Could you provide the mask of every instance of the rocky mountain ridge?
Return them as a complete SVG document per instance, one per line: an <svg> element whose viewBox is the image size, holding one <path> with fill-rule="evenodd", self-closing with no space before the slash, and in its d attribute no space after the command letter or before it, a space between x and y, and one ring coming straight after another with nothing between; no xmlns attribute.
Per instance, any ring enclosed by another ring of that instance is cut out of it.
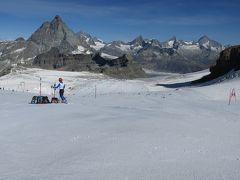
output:
<svg viewBox="0 0 240 180"><path fill-rule="evenodd" d="M178 40L174 37L164 42L154 39L145 39L141 36L129 42L115 41L108 43L105 42L84 32L75 33L66 25L60 16L56 16L51 22L45 22L26 40L22 38L19 38L14 41L0 41L0 74L6 73L13 66L20 64L32 65L36 57L49 51L53 48L57 48L62 54L75 54L93 55L97 53L102 57L109 60L119 58L126 54L132 55L134 61L141 64L143 68L159 71L184 73L201 70L207 68L211 65L214 64L220 53L225 47L219 43L205 36L201 37L197 42Z"/></svg>

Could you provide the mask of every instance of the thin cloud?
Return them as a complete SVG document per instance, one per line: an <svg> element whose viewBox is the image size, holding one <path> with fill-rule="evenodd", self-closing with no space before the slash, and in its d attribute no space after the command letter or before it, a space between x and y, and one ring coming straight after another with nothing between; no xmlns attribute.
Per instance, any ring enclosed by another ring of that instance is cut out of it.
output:
<svg viewBox="0 0 240 180"><path fill-rule="evenodd" d="M19 16L29 17L38 16L47 16L51 15L60 14L75 15L83 17L89 17L97 19L100 18L108 19L116 21L116 23L132 23L136 25L153 23L155 24L190 25L205 25L218 24L225 23L229 21L232 21L232 17L230 17L226 14L222 14L222 12L216 8L218 10L203 13L204 8L200 8L200 10L191 10L191 12L187 11L188 5L185 0L178 0L180 1L173 0L165 1L143 2L136 4L129 4L128 7L125 3L121 4L110 5L105 3L101 4L95 2L90 4L73 2L53 2L41 0L21 0L21 6L18 0L9 0L1 3L0 12L12 15ZM227 1L215 3L217 7L221 6L222 8L232 6L237 1L233 0L229 0L229 2ZM195 2L195 6L203 6L207 3L199 1ZM208 2L208 6L213 6L212 2ZM190 5L193 1L189 1Z"/></svg>
<svg viewBox="0 0 240 180"><path fill-rule="evenodd" d="M128 25L138 26L147 25L170 25L189 26L199 26L214 25L218 25L231 23L235 21L239 21L238 19L230 17L224 16L217 16L219 17L212 16L199 15L195 16L181 16L175 17L177 16L167 17L143 19L127 19L122 22L117 22L120 23L124 23Z"/></svg>
<svg viewBox="0 0 240 180"><path fill-rule="evenodd" d="M44 14L54 14L52 13L59 14L77 14L85 16L104 16L111 15L118 12L122 12L125 11L125 8L114 6L89 5L70 2L51 2L36 0L23 0L21 1L21 5L19 5L19 1L15 0L7 0L9 1L2 2L0 8L0 12L12 15L21 16L41 16Z"/></svg>

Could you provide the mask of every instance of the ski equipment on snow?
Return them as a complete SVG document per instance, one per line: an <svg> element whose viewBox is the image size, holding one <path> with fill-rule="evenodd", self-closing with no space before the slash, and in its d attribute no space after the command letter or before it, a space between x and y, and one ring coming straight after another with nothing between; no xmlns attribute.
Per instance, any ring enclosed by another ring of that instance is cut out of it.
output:
<svg viewBox="0 0 240 180"><path fill-rule="evenodd" d="M50 87L53 88L54 92L54 94L51 100L51 103L59 103L59 99L56 97L55 96L56 89L55 88L56 84L55 84L52 86Z"/></svg>

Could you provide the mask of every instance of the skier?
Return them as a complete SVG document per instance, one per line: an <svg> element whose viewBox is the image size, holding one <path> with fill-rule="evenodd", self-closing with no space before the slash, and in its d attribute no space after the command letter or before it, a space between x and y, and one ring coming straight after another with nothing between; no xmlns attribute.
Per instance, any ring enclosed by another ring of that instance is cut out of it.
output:
<svg viewBox="0 0 240 180"><path fill-rule="evenodd" d="M59 78L59 82L56 87L55 85L54 87L55 91L58 87L59 89L59 94L62 101L62 103L67 103L65 96L64 98L64 94L65 84L63 83L63 79L61 78Z"/></svg>

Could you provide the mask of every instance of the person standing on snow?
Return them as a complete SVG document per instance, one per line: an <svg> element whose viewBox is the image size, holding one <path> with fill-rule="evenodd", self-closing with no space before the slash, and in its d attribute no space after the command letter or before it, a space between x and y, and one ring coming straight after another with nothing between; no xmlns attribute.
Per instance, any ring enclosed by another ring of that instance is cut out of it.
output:
<svg viewBox="0 0 240 180"><path fill-rule="evenodd" d="M54 87L55 91L58 87L59 89L59 94L62 101L62 102L66 102L66 97L65 99L64 94L65 84L63 83L63 79L61 78L59 78L59 82L56 87L55 85Z"/></svg>

